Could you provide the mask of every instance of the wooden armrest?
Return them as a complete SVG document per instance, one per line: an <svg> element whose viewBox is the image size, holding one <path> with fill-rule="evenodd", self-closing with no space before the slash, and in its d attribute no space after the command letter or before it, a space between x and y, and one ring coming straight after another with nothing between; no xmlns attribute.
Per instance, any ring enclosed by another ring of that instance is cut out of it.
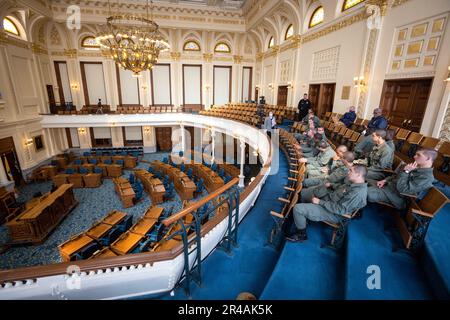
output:
<svg viewBox="0 0 450 320"><path fill-rule="evenodd" d="M284 189L289 191L293 191L292 192L296 190L294 188L286 187L285 185Z"/></svg>
<svg viewBox="0 0 450 320"><path fill-rule="evenodd" d="M414 213L425 217L432 218L434 217L434 215L430 213L426 212L416 208L411 208L411 211Z"/></svg>
<svg viewBox="0 0 450 320"><path fill-rule="evenodd" d="M289 177L288 180L291 181L297 181L297 179Z"/></svg>
<svg viewBox="0 0 450 320"><path fill-rule="evenodd" d="M288 200L289 199L281 198L282 197L278 198L278 200L285 203L290 204L290 201Z"/></svg>
<svg viewBox="0 0 450 320"><path fill-rule="evenodd" d="M289 171L297 174L300 173L296 170L289 170Z"/></svg>
<svg viewBox="0 0 450 320"><path fill-rule="evenodd" d="M284 216L281 214L274 211L271 211L270 214L281 219L284 219Z"/></svg>

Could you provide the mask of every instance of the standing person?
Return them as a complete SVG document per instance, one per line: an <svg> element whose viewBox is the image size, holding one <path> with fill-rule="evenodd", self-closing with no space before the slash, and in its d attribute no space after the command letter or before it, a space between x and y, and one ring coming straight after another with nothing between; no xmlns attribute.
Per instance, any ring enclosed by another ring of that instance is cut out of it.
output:
<svg viewBox="0 0 450 320"><path fill-rule="evenodd" d="M311 102L308 98L308 94L305 93L303 99L301 99L298 105L298 121L302 121L304 117L305 117L308 115L308 111L312 108L311 103Z"/></svg>
<svg viewBox="0 0 450 320"><path fill-rule="evenodd" d="M101 100L99 97L97 112L95 113L99 114L103 114L103 109Z"/></svg>

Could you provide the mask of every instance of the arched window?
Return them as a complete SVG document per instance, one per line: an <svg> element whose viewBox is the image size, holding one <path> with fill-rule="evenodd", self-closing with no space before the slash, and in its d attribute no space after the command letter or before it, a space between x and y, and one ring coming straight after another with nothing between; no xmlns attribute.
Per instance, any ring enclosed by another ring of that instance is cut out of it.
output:
<svg viewBox="0 0 450 320"><path fill-rule="evenodd" d="M324 10L322 6L320 6L314 11L311 17L309 25L309 28L316 26L324 21Z"/></svg>
<svg viewBox="0 0 450 320"><path fill-rule="evenodd" d="M220 42L215 47L214 52L221 53L231 53L231 49L230 48L226 43Z"/></svg>
<svg viewBox="0 0 450 320"><path fill-rule="evenodd" d="M184 43L183 50L186 51L201 51L200 45L195 41L190 40Z"/></svg>
<svg viewBox="0 0 450 320"><path fill-rule="evenodd" d="M268 49L269 47L269 49L273 47L275 45L274 40L274 39L272 36L269 41Z"/></svg>
<svg viewBox="0 0 450 320"><path fill-rule="evenodd" d="M81 42L81 46L86 49L89 50L96 50L100 49L100 46L94 37L90 36L86 36L88 37L83 38Z"/></svg>
<svg viewBox="0 0 450 320"><path fill-rule="evenodd" d="M10 19L6 17L6 18L3 19L3 27L5 31L12 34L20 37L20 33L15 23Z"/></svg>
<svg viewBox="0 0 450 320"><path fill-rule="evenodd" d="M285 40L287 40L294 36L294 29L293 25L290 25L287 30L285 36Z"/></svg>
<svg viewBox="0 0 450 320"><path fill-rule="evenodd" d="M345 11L357 5L366 0L345 0L343 4L342 11Z"/></svg>

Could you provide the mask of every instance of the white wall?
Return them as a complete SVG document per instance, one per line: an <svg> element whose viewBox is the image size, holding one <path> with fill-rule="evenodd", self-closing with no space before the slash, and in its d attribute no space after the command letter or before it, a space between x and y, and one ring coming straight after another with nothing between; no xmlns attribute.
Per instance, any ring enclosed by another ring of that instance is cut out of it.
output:
<svg viewBox="0 0 450 320"><path fill-rule="evenodd" d="M231 79L232 75L231 73L232 69L227 67L220 67L214 66L214 83L213 87L214 91L214 105L223 105L230 102L231 94L230 90L231 86Z"/></svg>
<svg viewBox="0 0 450 320"><path fill-rule="evenodd" d="M103 64L101 63L95 64L85 64L84 66L86 79L86 83L88 94L90 104L94 105L98 103L98 99L101 99L103 104L108 104L108 102L105 85L105 80L103 70Z"/></svg>
<svg viewBox="0 0 450 320"><path fill-rule="evenodd" d="M153 102L154 105L171 105L171 88L170 65L155 65L151 71L152 77Z"/></svg>

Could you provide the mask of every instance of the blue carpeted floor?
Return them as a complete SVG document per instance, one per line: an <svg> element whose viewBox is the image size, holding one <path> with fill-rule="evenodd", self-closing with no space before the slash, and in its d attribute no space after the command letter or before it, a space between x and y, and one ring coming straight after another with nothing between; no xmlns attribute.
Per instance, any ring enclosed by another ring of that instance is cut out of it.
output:
<svg viewBox="0 0 450 320"><path fill-rule="evenodd" d="M274 207L275 199L283 194L283 187L287 178L287 161L284 155L280 153L280 166L278 174L269 176L254 206L244 219L239 226L238 239L239 247L233 249L232 256L228 256L224 251L216 249L202 264L202 275L203 287L191 286L192 299L234 299L242 292L250 292L259 297L272 272L278 258L278 252L272 247L266 245L273 222L269 213ZM165 299L187 299L183 288L178 288L173 297L166 294Z"/></svg>

